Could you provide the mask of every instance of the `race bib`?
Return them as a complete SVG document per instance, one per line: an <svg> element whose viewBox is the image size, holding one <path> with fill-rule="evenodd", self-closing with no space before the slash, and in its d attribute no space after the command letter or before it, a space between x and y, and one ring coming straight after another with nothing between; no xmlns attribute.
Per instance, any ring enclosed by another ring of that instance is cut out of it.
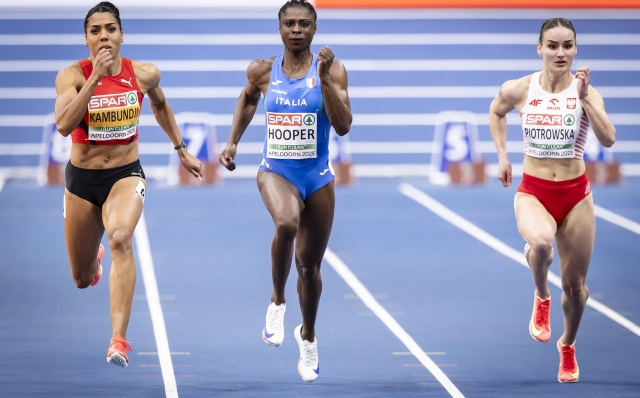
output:
<svg viewBox="0 0 640 398"><path fill-rule="evenodd" d="M140 113L140 105L138 99L137 91L131 91L124 93L94 96L91 99L88 106L89 119L88 128L88 139L94 141L101 141L125 139L135 135Z"/></svg>
<svg viewBox="0 0 640 398"><path fill-rule="evenodd" d="M302 159L317 158L317 113L275 113L267 112L267 136L266 157L277 159Z"/></svg>
<svg viewBox="0 0 640 398"><path fill-rule="evenodd" d="M575 157L576 127L576 120L573 114L560 115L556 114L526 114L523 126L524 137L527 144L525 154L533 157L542 158L571 158Z"/></svg>

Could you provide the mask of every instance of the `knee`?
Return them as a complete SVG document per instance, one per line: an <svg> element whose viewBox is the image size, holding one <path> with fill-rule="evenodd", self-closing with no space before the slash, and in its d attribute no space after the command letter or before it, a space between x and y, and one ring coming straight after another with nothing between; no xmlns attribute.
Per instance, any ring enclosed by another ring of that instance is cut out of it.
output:
<svg viewBox="0 0 640 398"><path fill-rule="evenodd" d="M292 240L296 237L298 229L298 218L280 218L276 220L275 219L276 236L281 239Z"/></svg>
<svg viewBox="0 0 640 398"><path fill-rule="evenodd" d="M305 264L296 257L296 267L299 275L303 282L308 283L314 283L317 279L319 275L320 271L320 262L308 264Z"/></svg>
<svg viewBox="0 0 640 398"><path fill-rule="evenodd" d="M125 229L117 228L109 233L109 243L111 252L125 252L130 251L132 247L131 240L131 233Z"/></svg>
<svg viewBox="0 0 640 398"><path fill-rule="evenodd" d="M549 257L553 255L553 237L549 237L542 235L536 235L528 240L528 242L531 248L530 250L534 252L538 258L545 258Z"/></svg>
<svg viewBox="0 0 640 398"><path fill-rule="evenodd" d="M96 275L90 275L89 273L85 272L76 272L74 273L73 274L73 278L76 285L79 289L84 289L88 287L89 287L95 276Z"/></svg>
<svg viewBox="0 0 640 398"><path fill-rule="evenodd" d="M586 285L584 279L580 278L580 279L571 280L562 282L562 286L564 294L569 298L579 298L584 294L588 294L588 289Z"/></svg>

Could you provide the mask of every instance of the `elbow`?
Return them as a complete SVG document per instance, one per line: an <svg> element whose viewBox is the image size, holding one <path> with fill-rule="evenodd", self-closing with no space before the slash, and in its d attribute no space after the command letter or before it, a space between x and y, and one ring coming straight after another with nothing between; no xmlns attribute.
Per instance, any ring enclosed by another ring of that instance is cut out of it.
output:
<svg viewBox="0 0 640 398"><path fill-rule="evenodd" d="M614 145L615 141L615 138L611 138L600 143L604 146L602 147L610 148Z"/></svg>
<svg viewBox="0 0 640 398"><path fill-rule="evenodd" d="M601 143L604 147L609 148L613 146L615 142L616 132L615 127L613 130Z"/></svg>
<svg viewBox="0 0 640 398"><path fill-rule="evenodd" d="M61 122L56 122L56 130L64 137L68 137L66 136L70 135L74 128L65 124Z"/></svg>
<svg viewBox="0 0 640 398"><path fill-rule="evenodd" d="M336 123L336 125L332 125L336 133L340 136L344 136L350 131L353 119L353 118L350 114L348 119L341 123Z"/></svg>
<svg viewBox="0 0 640 398"><path fill-rule="evenodd" d="M343 126L334 126L334 129L338 136L345 136L350 130L351 124L347 124Z"/></svg>

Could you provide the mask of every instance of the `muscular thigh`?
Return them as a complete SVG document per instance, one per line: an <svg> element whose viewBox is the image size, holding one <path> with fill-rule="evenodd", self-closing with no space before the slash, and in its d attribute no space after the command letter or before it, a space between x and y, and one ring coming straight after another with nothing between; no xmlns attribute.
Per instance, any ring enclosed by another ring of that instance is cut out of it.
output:
<svg viewBox="0 0 640 398"><path fill-rule="evenodd" d="M64 196L64 217L65 235L68 254L71 267L75 270L79 271L81 267L95 267L95 260L97 256L98 249L104 230L101 215L101 209L93 204L71 193L65 189Z"/></svg>
<svg viewBox="0 0 640 398"><path fill-rule="evenodd" d="M327 247L332 227L334 216L335 200L334 183L331 182L310 195L305 202L305 208L301 215L298 233L296 237L296 258L306 263L314 263L321 260Z"/></svg>
<svg viewBox="0 0 640 398"><path fill-rule="evenodd" d="M561 271L564 275L568 273L579 278L585 278L593 250L595 234L595 215L593 201L593 197L589 195L576 205L567 216L561 225L556 235L556 241L560 263Z"/></svg>
<svg viewBox="0 0 640 398"><path fill-rule="evenodd" d="M115 230L122 231L131 236L138 222L143 209L143 199L146 194L146 183L144 179L136 177L129 177L117 181L113 186L103 206L103 210L102 214L103 222L108 234L112 234Z"/></svg>
<svg viewBox="0 0 640 398"><path fill-rule="evenodd" d="M277 173L259 170L257 180L258 188L261 194L263 201L275 223L284 220L288 221L299 220L300 213L305 206L301 200L299 193L293 184Z"/></svg>
<svg viewBox="0 0 640 398"><path fill-rule="evenodd" d="M522 237L529 243L542 239L553 241L557 229L556 222L541 203L534 196L517 192L515 199L516 203L515 207L518 230Z"/></svg>

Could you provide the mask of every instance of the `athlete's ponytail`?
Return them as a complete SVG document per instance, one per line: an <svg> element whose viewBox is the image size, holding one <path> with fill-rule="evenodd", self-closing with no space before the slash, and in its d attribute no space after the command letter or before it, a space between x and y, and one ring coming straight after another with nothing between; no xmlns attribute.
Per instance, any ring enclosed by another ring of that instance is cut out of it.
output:
<svg viewBox="0 0 640 398"><path fill-rule="evenodd" d="M112 14L115 18L121 31L122 30L122 26L119 12L118 8L112 3L107 1L103 1L98 4L89 10L84 21L85 34L87 31L89 18L95 13L108 13Z"/></svg>
<svg viewBox="0 0 640 398"><path fill-rule="evenodd" d="M287 9L296 6L300 6L306 8L313 16L314 21L317 21L317 14L312 4L305 0L289 0L282 6L278 13L278 19L285 14Z"/></svg>

